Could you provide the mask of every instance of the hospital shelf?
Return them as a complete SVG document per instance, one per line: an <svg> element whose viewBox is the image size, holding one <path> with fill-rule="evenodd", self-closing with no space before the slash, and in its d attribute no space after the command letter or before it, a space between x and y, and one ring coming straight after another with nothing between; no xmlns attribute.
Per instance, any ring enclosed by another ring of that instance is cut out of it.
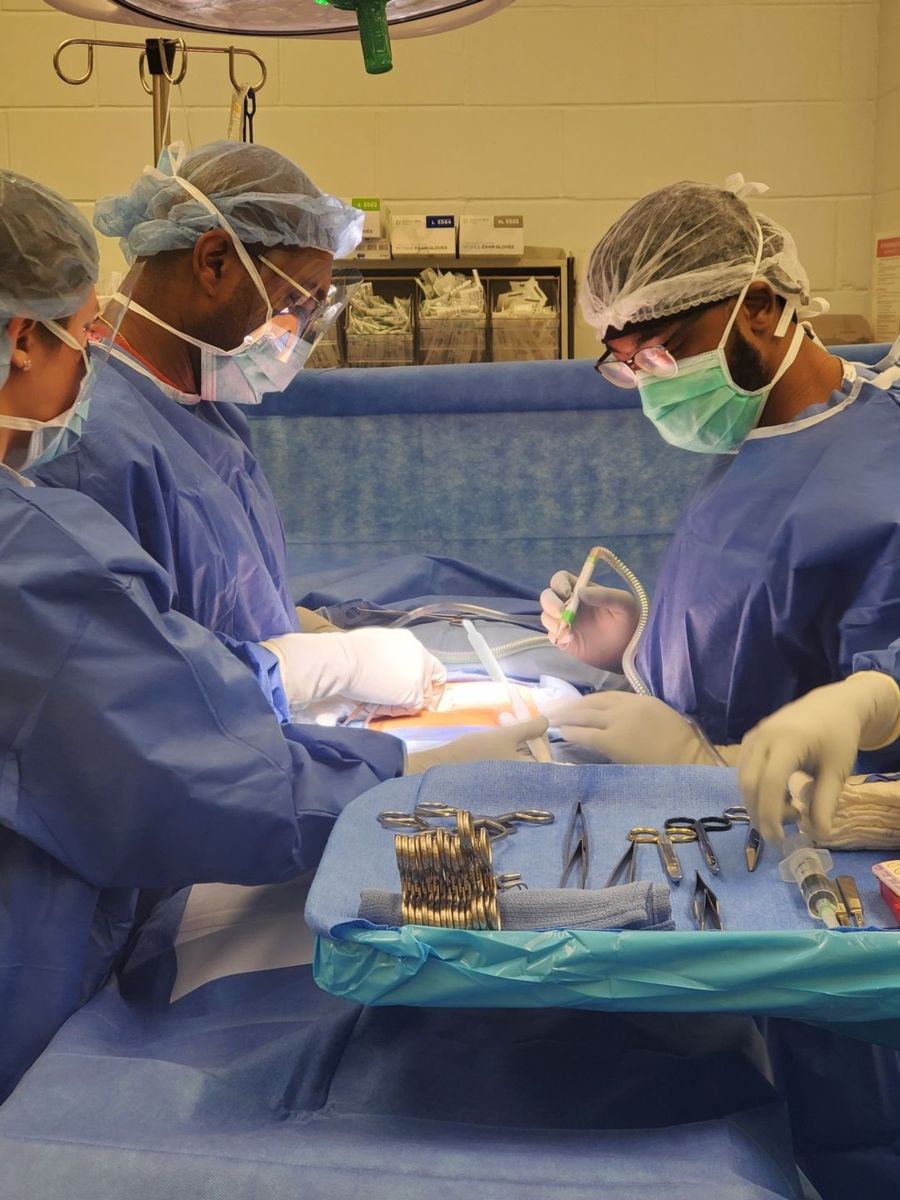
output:
<svg viewBox="0 0 900 1200"><path fill-rule="evenodd" d="M506 256L484 257L417 256L380 260L348 260L344 265L353 267L382 294L416 294L416 278L426 267L468 273L475 269L485 286L488 310L485 321L468 318L453 318L454 330L448 330L448 319L420 319L417 304L413 303L412 334L402 343L377 344L368 337L364 346L358 337L348 337L345 312L341 317L335 334L318 345L310 361L310 366L375 366L536 359L574 358L573 304L574 300L574 259L560 248L528 247L521 258ZM492 312L497 296L509 288L510 282L535 278L556 310L550 316L504 317Z"/></svg>

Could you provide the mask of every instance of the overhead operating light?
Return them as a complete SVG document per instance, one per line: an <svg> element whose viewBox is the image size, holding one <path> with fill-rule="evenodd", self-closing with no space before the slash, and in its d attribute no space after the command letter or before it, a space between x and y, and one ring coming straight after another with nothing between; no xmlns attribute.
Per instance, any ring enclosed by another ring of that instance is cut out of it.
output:
<svg viewBox="0 0 900 1200"><path fill-rule="evenodd" d="M478 21L509 5L514 0L47 0L53 7L77 16L114 23L194 30L232 35L361 39L367 72L376 74L391 70L391 37L411 37L438 33Z"/></svg>

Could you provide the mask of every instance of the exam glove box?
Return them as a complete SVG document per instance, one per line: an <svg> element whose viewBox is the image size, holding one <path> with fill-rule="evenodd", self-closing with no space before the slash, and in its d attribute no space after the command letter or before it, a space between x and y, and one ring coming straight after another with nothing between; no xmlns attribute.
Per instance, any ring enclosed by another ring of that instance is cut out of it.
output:
<svg viewBox="0 0 900 1200"><path fill-rule="evenodd" d="M457 221L455 215L443 214L399 214L391 213L391 249L394 257L422 256L426 257L457 256Z"/></svg>
<svg viewBox="0 0 900 1200"><path fill-rule="evenodd" d="M521 278L493 278L489 285L489 298L492 357L493 361L529 361L561 358L559 294L559 284L556 278L534 276L536 283L547 299L547 306L543 308L518 307L514 304L504 309L505 299L514 287L522 283Z"/></svg>
<svg viewBox="0 0 900 1200"><path fill-rule="evenodd" d="M459 256L500 256L521 257L525 250L524 218L520 215L508 214L504 215L462 214L460 218L459 235Z"/></svg>

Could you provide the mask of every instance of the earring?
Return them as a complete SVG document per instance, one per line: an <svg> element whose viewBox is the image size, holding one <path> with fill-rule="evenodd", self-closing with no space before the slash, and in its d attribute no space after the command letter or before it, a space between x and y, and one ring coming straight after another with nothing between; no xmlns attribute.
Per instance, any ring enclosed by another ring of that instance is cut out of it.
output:
<svg viewBox="0 0 900 1200"><path fill-rule="evenodd" d="M29 371L31 369L32 363L30 358L25 358L19 366L19 369L25 372Z"/></svg>

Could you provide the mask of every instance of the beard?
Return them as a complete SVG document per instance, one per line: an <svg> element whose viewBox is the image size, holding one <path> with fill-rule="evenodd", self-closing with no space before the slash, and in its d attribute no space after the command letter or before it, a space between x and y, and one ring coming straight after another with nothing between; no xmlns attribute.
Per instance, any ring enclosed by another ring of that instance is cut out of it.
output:
<svg viewBox="0 0 900 1200"><path fill-rule="evenodd" d="M735 327L726 348L726 357L733 382L739 387L748 391L757 391L769 383L769 376L765 368L760 354L742 335Z"/></svg>
<svg viewBox="0 0 900 1200"><path fill-rule="evenodd" d="M237 286L229 301L212 316L201 322L202 328L191 330L193 336L223 350L233 350L241 345L246 335L260 326L266 320L266 308L259 293L252 280L248 278Z"/></svg>

